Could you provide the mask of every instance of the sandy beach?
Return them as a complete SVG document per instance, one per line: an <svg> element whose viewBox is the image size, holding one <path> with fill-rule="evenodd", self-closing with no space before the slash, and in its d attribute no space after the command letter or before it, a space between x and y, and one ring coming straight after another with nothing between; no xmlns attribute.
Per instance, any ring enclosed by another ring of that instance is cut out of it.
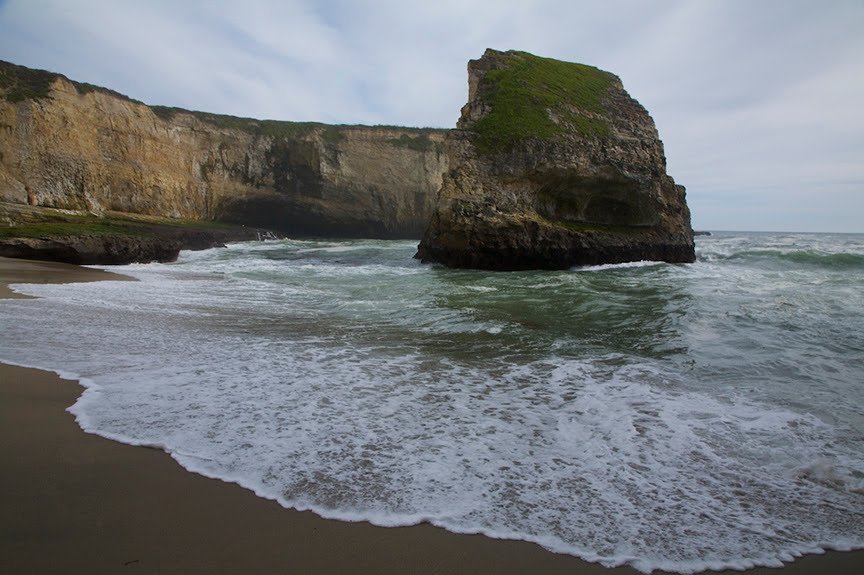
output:
<svg viewBox="0 0 864 575"><path fill-rule="evenodd" d="M186 472L167 453L152 449L128 446L82 432L66 409L75 402L83 389L76 382L64 380L52 373L0 364L0 447L3 463L0 479L0 573L347 573L522 573L637 574L630 568L608 569L573 557L551 553L534 544L454 534L429 525L400 528L380 528L364 523L347 523L322 519L311 513L285 509L240 487ZM6 284L25 283L95 281L119 277L103 271L66 265L0 258L0 297L16 297ZM864 569L864 551L803 557L782 569L753 569L747 574L861 573Z"/></svg>

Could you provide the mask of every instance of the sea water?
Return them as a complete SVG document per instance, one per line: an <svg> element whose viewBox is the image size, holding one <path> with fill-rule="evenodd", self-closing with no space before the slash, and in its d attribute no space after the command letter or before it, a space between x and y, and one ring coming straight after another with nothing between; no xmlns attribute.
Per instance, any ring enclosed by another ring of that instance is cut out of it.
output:
<svg viewBox="0 0 864 575"><path fill-rule="evenodd" d="M720 234L698 239L696 264L639 263L558 271L498 273L450 270L413 261L415 242L286 240L238 244L201 252L183 252L178 262L110 268L139 280L59 285L16 285L15 290L41 299L0 301L0 359L80 378L88 390L71 409L84 430L131 444L161 447L189 470L242 485L282 504L332 518L390 526L429 522L452 531L524 540L603 564L687 572L708 568L778 565L804 553L864 546L864 235Z"/></svg>

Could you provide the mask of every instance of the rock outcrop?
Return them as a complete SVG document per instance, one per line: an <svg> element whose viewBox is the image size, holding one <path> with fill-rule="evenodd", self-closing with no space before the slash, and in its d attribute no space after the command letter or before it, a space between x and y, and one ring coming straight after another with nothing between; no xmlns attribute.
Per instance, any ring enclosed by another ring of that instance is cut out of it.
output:
<svg viewBox="0 0 864 575"><path fill-rule="evenodd" d="M274 237L271 231L243 226L108 212L97 215L72 211L0 202L0 234L0 256L53 261L77 264L97 264L116 265L120 264L175 261L181 249L196 250L224 246L227 242L267 239Z"/></svg>
<svg viewBox="0 0 864 575"><path fill-rule="evenodd" d="M684 188L667 175L663 146L648 111L626 93L618 77L595 68L538 57L523 52L487 50L481 59L469 62L469 97L455 131L448 135L446 144L449 163L432 220L418 248L418 259L458 267L504 270L533 269L561 269L579 265L648 260L689 263L695 260L693 237Z"/></svg>
<svg viewBox="0 0 864 575"><path fill-rule="evenodd" d="M0 239L0 256L8 257L61 262L80 265L120 265L134 263L171 262L176 260L181 249L181 244L178 240L159 238L135 238L127 236L97 236L78 235L46 238L22 238Z"/></svg>
<svg viewBox="0 0 864 575"><path fill-rule="evenodd" d="M146 105L106 89L71 81L61 75L0 62L0 201L90 212L114 211L193 220L215 220L274 229L290 235L390 238L419 238L428 223L446 165L443 130L389 127L339 126L246 119Z"/></svg>

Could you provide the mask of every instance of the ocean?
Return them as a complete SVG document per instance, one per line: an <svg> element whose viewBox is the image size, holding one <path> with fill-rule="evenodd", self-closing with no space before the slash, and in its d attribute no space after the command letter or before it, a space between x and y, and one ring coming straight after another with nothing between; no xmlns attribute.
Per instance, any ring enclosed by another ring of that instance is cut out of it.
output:
<svg viewBox="0 0 864 575"><path fill-rule="evenodd" d="M864 548L864 235L724 233L697 238L697 262L686 266L644 262L556 271L499 273L445 269L412 260L417 242L294 240L243 243L200 252L183 252L177 263L105 267L139 280L56 285L16 285L13 289L42 299L0 301L0 360L45 369L82 381L87 390L71 409L83 430L133 445L159 446L190 471L240 484L283 505L337 519L391 526L429 522L455 532L523 540L609 566L629 564L644 572L775 566L805 553Z"/></svg>

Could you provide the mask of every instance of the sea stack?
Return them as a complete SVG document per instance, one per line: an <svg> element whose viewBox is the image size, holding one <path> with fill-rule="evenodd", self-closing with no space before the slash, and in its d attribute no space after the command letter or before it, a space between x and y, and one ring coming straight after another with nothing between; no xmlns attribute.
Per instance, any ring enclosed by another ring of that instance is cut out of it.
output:
<svg viewBox="0 0 864 575"><path fill-rule="evenodd" d="M667 175L663 145L650 114L625 91L619 77L594 67L544 58L517 51L502 52L490 49L479 59L468 62L469 97L455 129L446 139L449 171L445 174L433 216L415 256L426 262L437 262L452 267L496 270L563 269L574 266L646 260L692 263L695 259L693 236L684 188Z"/></svg>

